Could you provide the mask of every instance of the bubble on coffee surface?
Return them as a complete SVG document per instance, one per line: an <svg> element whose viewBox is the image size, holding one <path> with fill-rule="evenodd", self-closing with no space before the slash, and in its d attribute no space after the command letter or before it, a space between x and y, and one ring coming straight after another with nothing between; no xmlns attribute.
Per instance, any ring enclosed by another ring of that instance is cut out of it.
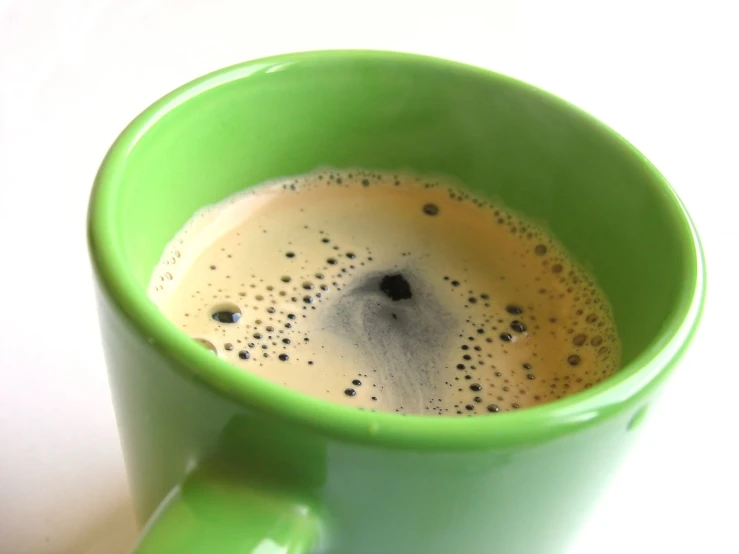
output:
<svg viewBox="0 0 739 554"><path fill-rule="evenodd" d="M214 354L218 354L218 350L212 342L206 339L197 337L193 340L202 347Z"/></svg>
<svg viewBox="0 0 739 554"><path fill-rule="evenodd" d="M486 416L545 403L593 386L619 369L620 347L608 301L591 278L543 227L495 203L472 195L452 180L395 172L326 170L264 183L197 212L166 248L149 284L149 296L173 322L211 352L242 369L314 396L360 408L403 413Z"/></svg>

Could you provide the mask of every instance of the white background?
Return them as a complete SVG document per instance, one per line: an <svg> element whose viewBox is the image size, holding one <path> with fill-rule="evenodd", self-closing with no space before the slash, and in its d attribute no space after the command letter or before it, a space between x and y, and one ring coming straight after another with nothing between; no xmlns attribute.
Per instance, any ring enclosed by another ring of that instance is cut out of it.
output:
<svg viewBox="0 0 739 554"><path fill-rule="evenodd" d="M84 232L87 198L96 167L115 136L131 118L160 95L198 75L229 64L274 53L321 48L381 48L433 54L489 67L544 87L585 108L626 136L663 171L691 210L706 247L709 271L709 299L701 332L658 405L652 406L637 444L572 548L571 554L683 552L739 552L736 529L739 459L736 452L739 397L737 276L730 274L737 257L739 207L737 159L739 25L729 2L584 1L438 1L274 1L219 2L118 0L0 1L0 553L123 554L130 546L135 530L98 336Z"/></svg>

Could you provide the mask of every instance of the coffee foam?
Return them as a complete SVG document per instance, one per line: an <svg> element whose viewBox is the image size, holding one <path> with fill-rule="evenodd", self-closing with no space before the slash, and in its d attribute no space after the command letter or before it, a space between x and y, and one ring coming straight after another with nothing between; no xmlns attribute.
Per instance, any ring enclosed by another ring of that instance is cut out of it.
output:
<svg viewBox="0 0 739 554"><path fill-rule="evenodd" d="M236 366L305 393L360 408L404 413L475 414L512 410L548 402L590 387L619 368L620 346L608 301L595 283L543 226L466 191L452 180L356 169L339 171L327 170L273 181L242 192L196 213L167 247L152 277L148 293L164 314L193 338Z"/></svg>

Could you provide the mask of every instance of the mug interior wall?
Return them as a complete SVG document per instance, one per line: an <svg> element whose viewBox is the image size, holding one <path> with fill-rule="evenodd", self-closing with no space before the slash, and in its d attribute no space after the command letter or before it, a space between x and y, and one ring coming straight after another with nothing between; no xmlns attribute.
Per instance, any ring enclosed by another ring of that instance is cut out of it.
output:
<svg viewBox="0 0 739 554"><path fill-rule="evenodd" d="M455 176L481 195L499 199L506 205L546 223L554 233L594 274L612 302L623 346L623 362L628 363L652 341L680 304L682 283L694 279L687 225L675 200L640 155L595 120L562 101L522 83L476 69L425 61L349 55L306 59L278 66L264 63L241 67L188 91L183 90L136 141L124 167L114 223L128 263L143 291L166 243L195 211L242 189L276 177L303 173L322 166L414 170ZM480 254L495 256L494 244Z"/></svg>

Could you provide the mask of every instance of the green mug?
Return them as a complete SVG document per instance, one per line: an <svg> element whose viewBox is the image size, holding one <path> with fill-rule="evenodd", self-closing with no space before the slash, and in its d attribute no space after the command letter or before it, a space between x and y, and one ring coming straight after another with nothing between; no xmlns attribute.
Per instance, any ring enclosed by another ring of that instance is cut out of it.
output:
<svg viewBox="0 0 739 554"><path fill-rule="evenodd" d="M637 150L606 126L571 105L532 86L486 70L422 56L386 52L328 51L283 55L229 67L189 83L150 106L125 129L109 151L96 178L89 209L89 244L97 279L100 319L115 408L136 514L145 527L133 551L139 554L318 554L563 553L634 439L634 431L690 342L700 318L705 292L704 260L695 230L681 203L662 176ZM269 179L308 172L320 166L409 169L455 176L476 192L547 223L552 231L592 272L611 300L623 347L623 368L614 376L588 390L545 405L516 412L466 417L433 417L362 411L307 396L243 371L207 352L167 320L147 297L145 288L165 245L197 209Z"/></svg>

